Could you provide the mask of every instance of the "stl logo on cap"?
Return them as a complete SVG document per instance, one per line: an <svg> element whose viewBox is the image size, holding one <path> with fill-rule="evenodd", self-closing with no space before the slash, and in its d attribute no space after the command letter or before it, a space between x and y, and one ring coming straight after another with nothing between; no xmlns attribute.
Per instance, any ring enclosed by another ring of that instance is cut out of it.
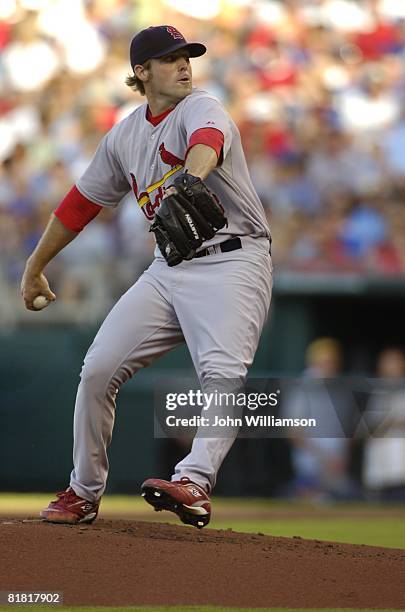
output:
<svg viewBox="0 0 405 612"><path fill-rule="evenodd" d="M178 39L183 40L184 38L180 32L175 28L171 26L167 26L166 29L169 34L175 39Z"/></svg>

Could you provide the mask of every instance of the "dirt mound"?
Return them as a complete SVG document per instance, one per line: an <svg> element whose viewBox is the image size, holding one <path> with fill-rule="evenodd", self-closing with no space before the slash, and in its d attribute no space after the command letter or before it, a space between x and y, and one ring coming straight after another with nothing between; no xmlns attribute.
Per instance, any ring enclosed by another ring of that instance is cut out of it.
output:
<svg viewBox="0 0 405 612"><path fill-rule="evenodd" d="M293 539L206 529L199 531L190 527L134 521L99 520L91 526L54 525L41 522L1 518L0 523L0 591L63 591L65 605L101 605L105 606L210 604L237 607L296 607L405 608L405 550L329 543L313 540Z"/></svg>

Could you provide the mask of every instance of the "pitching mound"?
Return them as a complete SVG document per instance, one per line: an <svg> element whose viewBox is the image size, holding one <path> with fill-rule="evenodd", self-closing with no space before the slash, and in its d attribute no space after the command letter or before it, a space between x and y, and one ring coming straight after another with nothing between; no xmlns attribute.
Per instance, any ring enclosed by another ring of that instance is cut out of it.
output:
<svg viewBox="0 0 405 612"><path fill-rule="evenodd" d="M199 531L194 528L157 523L99 520L92 526L69 526L2 518L0 522L0 591L63 591L65 605L101 605L105 606L154 605L219 605L235 607L286 607L405 608L405 550L337 544L311 540L281 538L206 529Z"/></svg>

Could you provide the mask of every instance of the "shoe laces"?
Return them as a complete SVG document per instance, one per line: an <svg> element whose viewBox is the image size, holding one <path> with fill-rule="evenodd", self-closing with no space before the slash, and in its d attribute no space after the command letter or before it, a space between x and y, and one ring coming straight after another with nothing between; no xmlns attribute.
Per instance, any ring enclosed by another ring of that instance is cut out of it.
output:
<svg viewBox="0 0 405 612"><path fill-rule="evenodd" d="M74 491L70 486L69 488L63 491L55 493L58 499L57 501L58 501L63 498L66 503L72 502L73 501L78 498L78 497Z"/></svg>
<svg viewBox="0 0 405 612"><path fill-rule="evenodd" d="M195 486L198 490L202 491L204 494L208 495L208 491L203 486L199 485L192 481L187 477L183 477L180 479L180 483L183 485L188 486L186 485L191 485Z"/></svg>

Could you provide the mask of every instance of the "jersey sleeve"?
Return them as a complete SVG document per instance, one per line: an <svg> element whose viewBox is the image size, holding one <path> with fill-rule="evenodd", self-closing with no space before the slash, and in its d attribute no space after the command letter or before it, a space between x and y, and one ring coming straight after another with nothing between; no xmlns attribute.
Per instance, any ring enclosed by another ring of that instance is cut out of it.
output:
<svg viewBox="0 0 405 612"><path fill-rule="evenodd" d="M183 114L183 121L186 132L188 147L193 134L198 130L205 128L210 128L218 130L222 132L224 141L222 149L223 149L222 161L225 158L232 144L232 131L230 119L228 114L218 100L207 96L203 96L194 98L190 96L190 103L185 106Z"/></svg>
<svg viewBox="0 0 405 612"><path fill-rule="evenodd" d="M218 159L221 163L223 153L224 137L222 131L211 128L201 128L192 134L189 140L186 155L186 159L188 154L188 153L192 147L198 144L203 144L209 146L214 149Z"/></svg>
<svg viewBox="0 0 405 612"><path fill-rule="evenodd" d="M98 215L102 208L101 206L93 203L80 193L76 186L73 186L54 212L55 216L69 229L75 232L80 232L92 220Z"/></svg>
<svg viewBox="0 0 405 612"><path fill-rule="evenodd" d="M79 191L87 198L91 201L97 204L108 207L116 207L124 196L129 192L131 188L120 164L115 147L115 134L114 129L104 136L99 145L93 158L88 167L76 184Z"/></svg>

